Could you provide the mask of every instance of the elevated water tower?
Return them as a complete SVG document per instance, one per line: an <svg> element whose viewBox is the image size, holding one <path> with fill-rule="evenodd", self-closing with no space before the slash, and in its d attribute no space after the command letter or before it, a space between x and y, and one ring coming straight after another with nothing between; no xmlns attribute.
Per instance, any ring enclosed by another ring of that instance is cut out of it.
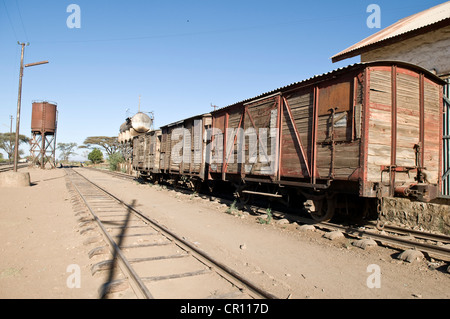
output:
<svg viewBox="0 0 450 319"><path fill-rule="evenodd" d="M44 170L49 164L51 168L56 168L56 162L55 156L56 144L57 120L58 115L56 103L52 103L44 101L40 102L36 101L32 103L32 117L31 126L32 138L30 142L31 147L30 152L33 164L38 165Z"/></svg>

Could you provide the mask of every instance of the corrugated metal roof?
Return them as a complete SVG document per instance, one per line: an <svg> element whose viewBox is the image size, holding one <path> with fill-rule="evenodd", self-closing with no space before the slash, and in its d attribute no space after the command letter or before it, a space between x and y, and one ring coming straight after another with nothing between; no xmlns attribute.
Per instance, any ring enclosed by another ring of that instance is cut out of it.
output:
<svg viewBox="0 0 450 319"><path fill-rule="evenodd" d="M350 65L333 70L323 74L315 75L307 79L297 82L292 83L282 87L280 87L271 91L266 92L251 98L240 101L224 107L218 109L211 113L217 112L224 109L234 105L245 103L264 97L269 96L284 90L291 87L312 81L315 79L318 79L337 72L353 68L353 67L360 66L364 65L366 63L355 63Z"/></svg>
<svg viewBox="0 0 450 319"><path fill-rule="evenodd" d="M401 61L376 61L372 62L364 62L356 63L343 67L321 74L313 76L307 79L284 86L261 94L254 97L237 102L208 113L201 114L166 125L160 127L160 129L180 124L187 120L200 117L207 116L220 112L230 107L255 101L262 98L267 98L276 94L285 92L291 89L295 89L305 85L319 82L335 76L342 72L346 72L352 69L364 68L372 66L383 65L396 65L401 66L422 72L428 75L428 77L433 78L439 83L444 84L445 82L441 79L429 71L419 66Z"/></svg>
<svg viewBox="0 0 450 319"><path fill-rule="evenodd" d="M429 71L419 66L405 62L401 61L375 61L373 62L364 62L356 63L343 67L319 75L315 75L307 79L287 85L265 93L263 93L254 97L240 101L224 107L218 109L209 113L213 114L220 111L232 106L240 104L243 104L257 100L264 97L270 97L270 96L295 87L305 85L312 82L321 81L337 74L341 72L345 72L351 69L364 68L371 66L382 65L386 65L393 64L413 69L418 70L429 76L433 78L437 81L443 83L443 80L438 77Z"/></svg>
<svg viewBox="0 0 450 319"><path fill-rule="evenodd" d="M196 118L200 118L208 116L210 116L210 114L208 113L204 113L200 114L183 119L169 124L160 127L162 128L176 126L181 124L185 121L191 120Z"/></svg>
<svg viewBox="0 0 450 319"><path fill-rule="evenodd" d="M385 45L392 42L396 42L408 36L414 36L445 26L450 25L450 1L444 3L400 20L392 25L372 35L341 52L332 57L332 61L335 62L348 58L356 56L371 49Z"/></svg>

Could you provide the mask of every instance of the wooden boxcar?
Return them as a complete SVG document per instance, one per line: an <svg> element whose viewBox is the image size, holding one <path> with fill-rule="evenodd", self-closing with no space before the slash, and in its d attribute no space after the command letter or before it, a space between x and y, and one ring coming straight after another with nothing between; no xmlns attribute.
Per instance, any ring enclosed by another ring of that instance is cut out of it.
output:
<svg viewBox="0 0 450 319"><path fill-rule="evenodd" d="M208 179L234 182L239 185L238 192L243 200L253 195L261 195L284 198L300 197L309 202L313 215L320 220L329 219L337 208L349 209L347 204L356 202L355 199L391 196L409 196L424 201L428 201L438 196L441 180L442 104L442 80L426 70L406 62L377 62L356 64L272 91L212 112L212 154L208 168Z"/></svg>
<svg viewBox="0 0 450 319"><path fill-rule="evenodd" d="M181 178L189 179L195 182L204 180L206 171L205 166L205 160L206 144L204 138L205 132L211 124L211 114L203 114L168 125L161 127L162 136L161 141L160 168L163 175L167 178L178 180Z"/></svg>
<svg viewBox="0 0 450 319"><path fill-rule="evenodd" d="M147 133L137 136L133 138L133 169L139 172L140 177L147 178L153 178L157 177L161 173L160 166L160 158L161 136L161 130L154 130Z"/></svg>

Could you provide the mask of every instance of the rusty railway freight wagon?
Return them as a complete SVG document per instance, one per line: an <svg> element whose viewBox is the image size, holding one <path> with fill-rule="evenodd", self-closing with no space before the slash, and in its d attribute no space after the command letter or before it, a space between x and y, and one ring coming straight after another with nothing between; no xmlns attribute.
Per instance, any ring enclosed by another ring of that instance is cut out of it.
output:
<svg viewBox="0 0 450 319"><path fill-rule="evenodd" d="M370 198L404 196L427 202L438 196L441 182L442 117L443 105L442 80L420 67L400 62L388 61L356 64L280 88L207 114L179 122L162 128L159 173L169 173L210 183L221 181L234 184L238 195L242 201L246 201L252 196L267 196L298 204L301 209L304 201L316 220L329 220L337 210L350 211L353 204L359 208ZM151 171L152 167L144 167L145 172ZM181 129L174 133L173 128ZM146 143L139 143L139 148Z"/></svg>

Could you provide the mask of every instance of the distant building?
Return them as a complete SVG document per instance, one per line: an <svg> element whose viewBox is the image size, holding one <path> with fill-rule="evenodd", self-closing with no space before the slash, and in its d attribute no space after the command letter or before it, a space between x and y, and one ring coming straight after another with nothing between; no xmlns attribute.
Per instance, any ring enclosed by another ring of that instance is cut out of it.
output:
<svg viewBox="0 0 450 319"><path fill-rule="evenodd" d="M450 1L441 4L403 19L355 44L335 55L331 59L336 62L360 55L362 62L381 60L402 61L418 65L432 72L447 81L448 85L444 89L444 118L443 163L443 195L450 195Z"/></svg>
<svg viewBox="0 0 450 319"><path fill-rule="evenodd" d="M441 77L450 77L450 1L403 19L357 43L332 57L332 61L335 62L360 55L361 57L361 62L365 62L379 60L399 60L415 64L434 72Z"/></svg>

